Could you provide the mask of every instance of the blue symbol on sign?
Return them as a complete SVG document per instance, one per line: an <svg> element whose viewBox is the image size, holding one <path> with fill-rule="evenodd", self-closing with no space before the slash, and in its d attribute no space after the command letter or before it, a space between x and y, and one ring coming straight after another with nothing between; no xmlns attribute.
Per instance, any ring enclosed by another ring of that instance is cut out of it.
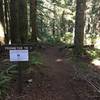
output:
<svg viewBox="0 0 100 100"><path fill-rule="evenodd" d="M21 54L17 54L17 57L21 56L19 55Z"/></svg>

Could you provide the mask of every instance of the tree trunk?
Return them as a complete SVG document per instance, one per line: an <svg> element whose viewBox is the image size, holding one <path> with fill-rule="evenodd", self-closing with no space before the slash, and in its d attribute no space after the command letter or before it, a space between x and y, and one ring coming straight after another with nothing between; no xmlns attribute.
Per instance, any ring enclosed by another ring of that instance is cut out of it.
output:
<svg viewBox="0 0 100 100"><path fill-rule="evenodd" d="M3 2L4 1L0 0L0 46L4 44L4 31L5 27L4 22L4 17L3 6Z"/></svg>
<svg viewBox="0 0 100 100"><path fill-rule="evenodd" d="M4 1L0 0L0 22L4 28L4 17L3 6L3 2Z"/></svg>
<svg viewBox="0 0 100 100"><path fill-rule="evenodd" d="M18 20L19 22L18 23L19 27L19 31L20 37L19 35L21 42L22 43L26 43L28 38L28 23L27 10L27 4L26 0L18 0L19 2L18 7L19 5L18 9L19 7L18 12L18 18L19 16Z"/></svg>
<svg viewBox="0 0 100 100"><path fill-rule="evenodd" d="M10 27L11 37L12 43L20 43L18 42L22 43L26 43L27 41L28 31L28 27L27 12L27 4L26 0L11 0L10 5L10 13L11 17L10 15L11 18L10 23Z"/></svg>
<svg viewBox="0 0 100 100"><path fill-rule="evenodd" d="M9 4L8 0L4 0L4 4L5 12L5 43L8 44L10 39L9 34L10 34L9 29Z"/></svg>
<svg viewBox="0 0 100 100"><path fill-rule="evenodd" d="M10 3L10 26L11 40L12 43L17 43L17 42L19 39L18 24L17 26L18 20L18 9L17 4L18 6L17 1L19 0L11 0Z"/></svg>
<svg viewBox="0 0 100 100"><path fill-rule="evenodd" d="M37 1L35 0L30 0L30 22L32 30L31 41L36 42L37 42L37 26L36 22L37 12Z"/></svg>
<svg viewBox="0 0 100 100"><path fill-rule="evenodd" d="M84 29L85 19L84 19L86 4L86 0L77 0L76 13L76 17L75 28L75 32L74 43L75 47L74 50L74 54L77 56L82 56L83 52L83 47L84 43L83 45L84 41L83 43L84 39Z"/></svg>
<svg viewBox="0 0 100 100"><path fill-rule="evenodd" d="M54 5L53 3L53 12L54 10L53 17L53 22L52 29L52 33L55 41L56 30L55 27L56 22L55 24L56 16L56 11L55 6L55 2L53 0Z"/></svg>
<svg viewBox="0 0 100 100"><path fill-rule="evenodd" d="M61 35L59 36L63 37L63 36L66 32L65 20L64 15L65 15L65 11L64 10L61 16L60 29L60 33Z"/></svg>

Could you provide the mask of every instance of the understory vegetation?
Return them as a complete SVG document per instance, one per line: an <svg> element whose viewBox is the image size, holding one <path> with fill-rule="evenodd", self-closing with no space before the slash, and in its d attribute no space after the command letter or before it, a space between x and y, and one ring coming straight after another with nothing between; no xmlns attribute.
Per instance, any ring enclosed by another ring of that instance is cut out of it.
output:
<svg viewBox="0 0 100 100"><path fill-rule="evenodd" d="M9 62L7 66L8 68L4 70L1 70L0 75L0 98L1 100L5 100L5 97L10 93L8 92L11 82L13 81L11 80L16 80L16 78L18 74L18 68L16 67L20 67L18 65L18 63L11 63ZM39 74L41 72L43 72L43 67L41 67L42 63L41 54L39 52L33 51L35 52L31 52L30 55L30 59L29 63L27 62L23 63L25 62L22 62L20 68L21 66L23 70L23 74L27 73L27 75L31 74L33 72L37 72Z"/></svg>

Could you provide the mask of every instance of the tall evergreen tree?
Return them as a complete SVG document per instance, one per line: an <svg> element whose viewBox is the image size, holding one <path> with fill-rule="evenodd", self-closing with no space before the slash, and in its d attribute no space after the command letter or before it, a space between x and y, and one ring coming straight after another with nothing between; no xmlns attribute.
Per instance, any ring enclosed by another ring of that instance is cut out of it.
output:
<svg viewBox="0 0 100 100"><path fill-rule="evenodd" d="M4 22L4 18L3 5L3 0L0 0L0 45L4 44L4 31L5 27Z"/></svg>
<svg viewBox="0 0 100 100"><path fill-rule="evenodd" d="M4 26L4 17L3 6L3 2L4 1L0 0L0 21L3 26Z"/></svg>
<svg viewBox="0 0 100 100"><path fill-rule="evenodd" d="M4 0L4 5L5 13L4 11L5 15L4 13L5 17L5 43L8 44L10 39L10 35L8 34L10 34L9 29L9 0Z"/></svg>
<svg viewBox="0 0 100 100"><path fill-rule="evenodd" d="M10 0L10 26L11 40L12 43L17 43L17 42L19 38L18 25L17 26L18 20L18 2L17 1L19 0Z"/></svg>
<svg viewBox="0 0 100 100"><path fill-rule="evenodd" d="M86 5L86 0L77 0L76 5L77 3L76 10L76 18L75 27L75 31L74 44L75 45L74 52L76 56L82 56L83 51L83 47L84 43L83 45L84 37L84 31L85 17L84 19Z"/></svg>
<svg viewBox="0 0 100 100"><path fill-rule="evenodd" d="M27 1L25 0L17 0L19 1L18 4L19 2L18 7L18 24L19 32L19 36L21 43L26 43L28 38L28 24L27 11Z"/></svg>
<svg viewBox="0 0 100 100"><path fill-rule="evenodd" d="M30 22L32 30L31 41L36 42L37 42L37 25L36 21L37 15L37 0L30 0Z"/></svg>
<svg viewBox="0 0 100 100"><path fill-rule="evenodd" d="M11 0L10 3L10 17L11 17L10 21L10 25L11 37L12 43L19 43L17 42L25 43L27 40L28 31L27 33L28 29L28 25L27 14L27 4L26 0Z"/></svg>

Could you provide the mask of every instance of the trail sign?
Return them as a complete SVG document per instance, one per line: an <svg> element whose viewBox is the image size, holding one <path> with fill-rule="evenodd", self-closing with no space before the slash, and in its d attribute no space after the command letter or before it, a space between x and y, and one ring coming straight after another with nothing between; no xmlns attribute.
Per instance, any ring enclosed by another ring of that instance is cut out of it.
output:
<svg viewBox="0 0 100 100"><path fill-rule="evenodd" d="M22 71L23 72L22 68L24 65L22 64L25 64L21 62L25 62L29 61L29 51L33 50L34 45L33 47L33 45L21 44L16 44L14 45L5 45L2 47L4 50L5 51L8 53L9 51L10 61L12 62L16 62L18 66L17 65L18 73L18 92L20 96L22 91L23 85L23 76L22 73L23 75Z"/></svg>
<svg viewBox="0 0 100 100"><path fill-rule="evenodd" d="M34 46L34 45L29 44L31 45L27 44L12 44L10 45L5 45L2 47L6 50L31 50L29 51L33 50Z"/></svg>
<svg viewBox="0 0 100 100"><path fill-rule="evenodd" d="M28 61L29 59L29 57L28 50L11 50L9 51L10 53L10 61Z"/></svg>

